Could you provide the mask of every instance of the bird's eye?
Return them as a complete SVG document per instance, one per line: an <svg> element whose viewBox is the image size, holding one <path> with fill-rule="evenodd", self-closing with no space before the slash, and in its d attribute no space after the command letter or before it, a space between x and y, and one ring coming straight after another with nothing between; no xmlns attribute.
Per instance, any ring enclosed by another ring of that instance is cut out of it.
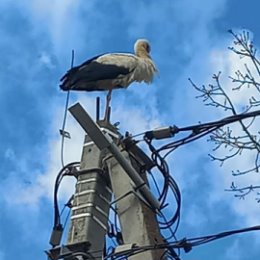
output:
<svg viewBox="0 0 260 260"><path fill-rule="evenodd" d="M149 43L145 44L145 48L148 53L150 53L151 49L149 44L147 44Z"/></svg>

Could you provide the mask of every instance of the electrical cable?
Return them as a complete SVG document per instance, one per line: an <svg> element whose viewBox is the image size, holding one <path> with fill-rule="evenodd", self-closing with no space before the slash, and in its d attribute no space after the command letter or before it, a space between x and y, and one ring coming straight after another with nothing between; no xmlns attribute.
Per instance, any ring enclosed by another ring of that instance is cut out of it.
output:
<svg viewBox="0 0 260 260"><path fill-rule="evenodd" d="M157 220L160 226L160 229L164 230L168 229L172 235L165 240L168 241L172 238L175 238L175 234L178 228L180 219L181 198L181 194L177 184L174 179L170 175L168 166L165 159L168 155L180 146L189 143L198 139L214 131L223 126L246 118L253 117L260 115L260 109L259 111L255 111L238 115L234 115L217 121L180 128L176 127L163 128L155 130L155 132L151 131L146 132L144 136L144 140L147 144L151 152L151 158L155 164L157 168L162 174L164 178L164 182L161 191L154 178L153 179L156 188L159 195L158 199L162 206L162 210L166 205L166 201L168 194L169 189L172 191L174 196L177 203L177 208L174 215L172 216L170 220L166 220L166 216L162 216L164 221ZM165 138L170 136L169 131L172 131L171 135L181 132L188 131L193 131L189 135L185 137L175 141L162 146L157 150L152 144L152 139L158 137L158 139L165 137ZM176 223L176 226L174 232L171 228L171 226ZM167 151L164 155L160 155L163 151ZM212 237L208 239L210 241L216 239ZM199 243L204 243L200 241Z"/></svg>
<svg viewBox="0 0 260 260"><path fill-rule="evenodd" d="M60 213L61 217L62 216L64 211L65 211L66 205L65 203Z"/></svg>
<svg viewBox="0 0 260 260"><path fill-rule="evenodd" d="M260 226L253 227L237 230L228 231L212 235L187 239L176 240L176 233L180 222L181 194L179 188L176 182L170 174L169 167L165 159L170 153L180 146L198 139L214 131L223 126L243 119L260 115L260 111L255 111L253 112L231 116L218 121L212 122L180 128L172 127L169 130L176 131L171 134L175 134L179 132L192 131L189 135L176 141L164 145L157 149L152 145L152 138L148 138L146 132L134 136L139 136L145 133L144 140L148 146L151 152L151 158L156 167L163 176L164 180L162 185L158 185L152 173L151 175L158 194L158 199L162 205L159 216L163 217L158 222L161 230L164 231L168 230L171 235L165 239L165 243L153 245L135 247L131 249L115 253L113 249L112 253L108 247L107 254L103 259L127 259L127 257L150 250L166 249L164 255L171 259L180 259L178 254L173 250L176 249L180 250L182 248L186 252L190 251L192 247L197 246L232 235L256 230L260 230ZM62 135L62 140L61 155L63 167L57 176L55 183L54 194L54 227L61 227L61 215L59 211L58 201L57 197L60 184L64 176L68 175L72 175L72 169L80 164L76 162L64 166L63 155L65 135ZM173 195L176 202L176 208L174 213L168 220L162 211L168 206L167 200L170 191ZM114 211L115 230L111 222L111 237L116 239L117 243L120 244L119 235L120 232L117 226L117 211L112 207L111 207ZM62 130L64 134L66 121L68 104L69 102L69 92L66 101ZM165 132L157 132L157 137L162 137L161 133L170 134L165 129L161 129ZM166 152L163 156L161 152ZM85 257L89 257L91 255L85 255ZM169 241L173 239L174 237L175 241ZM67 216L65 223L66 223L68 218ZM174 229L171 228L175 225ZM74 54L72 60L74 59Z"/></svg>
<svg viewBox="0 0 260 260"><path fill-rule="evenodd" d="M154 184L156 190L158 194L158 196L159 196L161 192L160 191L159 186L151 170L148 171L148 172L151 177Z"/></svg>
<svg viewBox="0 0 260 260"><path fill-rule="evenodd" d="M177 223L175 228L174 231L172 229L170 225L169 226L169 222L166 217L162 211L162 210L161 208L159 216L161 215L164 221L165 222L162 222L158 221L158 223L163 225L167 225L168 226L161 229L165 229L168 228L171 234L171 236L166 238L167 241L173 237L175 238L176 241L176 239L175 234L178 228L179 224L180 218L177 219ZM152 173L150 171L150 174L152 178L154 184L159 195L159 192L160 194L159 186L156 181Z"/></svg>
<svg viewBox="0 0 260 260"><path fill-rule="evenodd" d="M118 214L116 209L111 205L110 204L110 208L114 213L114 222L112 222L108 219L112 231L107 233L108 237L110 237L114 244L116 242L111 238L115 238L115 239L118 245L121 245L123 243L123 239L121 231L118 227Z"/></svg>
<svg viewBox="0 0 260 260"><path fill-rule="evenodd" d="M56 226L56 228L61 226L60 215L58 203L58 191L60 184L62 180L65 175L69 175L71 174L71 170L80 165L80 163L78 162L72 162L63 167L59 172L56 178L54 188L54 229Z"/></svg>
<svg viewBox="0 0 260 260"><path fill-rule="evenodd" d="M67 114L69 102L70 94L70 90L68 90L67 93L66 97L66 101L65 105L63 121L61 131L60 129L61 137L61 164L63 168L64 166L64 146L66 134L65 131L66 122L67 118ZM74 64L74 50L72 50L71 64L71 68L73 68Z"/></svg>
<svg viewBox="0 0 260 260"><path fill-rule="evenodd" d="M164 231L168 230L170 232L170 236L164 238L167 244L173 238L177 241L176 234L177 230L179 226L180 220L181 198L181 194L178 186L176 182L170 174L168 165L164 158L160 155L152 144L150 139L144 138L151 152L151 158L157 168L162 175L164 180L161 190L153 175L151 171L150 173L155 187L158 193L158 200L160 201L161 207L160 213L157 220L160 230ZM175 212L168 220L162 211L169 206L166 201L170 193L170 191L173 195L177 204ZM174 259L179 260L180 252L178 248L178 254L172 249L167 251L167 255L171 256L173 260ZM175 228L173 229L172 227L175 223ZM163 220L160 219L160 215L161 217Z"/></svg>
<svg viewBox="0 0 260 260"><path fill-rule="evenodd" d="M64 115L63 122L61 130L61 164L63 168L64 166L64 151L65 135L65 128L67 116L68 105L69 105L70 90L68 90L66 98L66 102L64 111Z"/></svg>
<svg viewBox="0 0 260 260"><path fill-rule="evenodd" d="M162 229L166 229L173 225L175 223L177 223L176 229L175 233L176 233L179 223L180 216L181 202L181 194L177 184L169 172L169 168L167 163L163 157L161 157L152 144L150 140L145 139L146 143L147 141L148 146L152 153L151 157L157 168L163 176L164 177L164 181L163 186L161 191L159 191L158 185L156 185L158 190L159 194L158 200L160 201L162 210L166 205L166 200L168 196L169 190L171 190L175 198L177 205L176 211L175 212L171 219L165 223L159 221L159 225L160 223Z"/></svg>
<svg viewBox="0 0 260 260"><path fill-rule="evenodd" d="M122 251L118 253L113 253L107 256L105 259L111 258L112 259L121 259L118 257L123 257L121 256L127 257L150 250L170 249L175 248L173 249L181 248L188 252L192 249L192 247L198 246L207 243L211 242L215 240L219 239L236 234L260 230L260 225L249 227L247 228L239 229L228 231L223 232L212 235L208 235L206 236L187 239L185 238L181 240L169 243L165 243L159 244L134 247L134 248Z"/></svg>
<svg viewBox="0 0 260 260"><path fill-rule="evenodd" d="M64 227L65 228L68 222L69 216L70 216L71 208L68 212L63 225Z"/></svg>
<svg viewBox="0 0 260 260"><path fill-rule="evenodd" d="M233 123L248 118L255 117L260 115L260 110L256 110L256 111L239 114L230 116L220 120L215 121L202 124L193 125L186 127L179 128L175 126L167 127L169 128L164 128L157 130L148 131L144 133L144 139L149 140L156 139L157 134L160 138L159 139L171 137L180 132L192 131L190 132L192 133L185 137L175 141L162 146L158 149L155 149L157 153L168 150L166 154L163 157L164 159L172 152L180 146L189 143L207 135L212 132L224 126L225 125ZM142 134L138 134L133 136L138 136Z"/></svg>
<svg viewBox="0 0 260 260"><path fill-rule="evenodd" d="M227 231L219 233L213 235L209 235L201 237L187 239L187 241L191 243L192 246L196 246L207 243L229 236L236 234L260 230L260 225L255 225L257 226L253 226L246 228L239 229Z"/></svg>

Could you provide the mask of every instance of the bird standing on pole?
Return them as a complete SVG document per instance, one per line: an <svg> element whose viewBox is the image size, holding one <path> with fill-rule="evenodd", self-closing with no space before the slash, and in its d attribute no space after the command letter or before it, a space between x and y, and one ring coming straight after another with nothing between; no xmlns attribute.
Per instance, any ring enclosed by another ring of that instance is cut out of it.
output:
<svg viewBox="0 0 260 260"><path fill-rule="evenodd" d="M80 91L104 91L108 90L106 107L105 120L109 119L108 118L109 104L111 99L112 89L126 88L133 82L141 82L143 81L148 84L152 82L154 75L157 71L156 67L149 54L151 49L149 42L144 39L140 39L135 42L134 48L135 54L127 53L110 53L97 56L87 61L80 65L69 70L61 79L61 83L60 88L65 91L71 90Z"/></svg>

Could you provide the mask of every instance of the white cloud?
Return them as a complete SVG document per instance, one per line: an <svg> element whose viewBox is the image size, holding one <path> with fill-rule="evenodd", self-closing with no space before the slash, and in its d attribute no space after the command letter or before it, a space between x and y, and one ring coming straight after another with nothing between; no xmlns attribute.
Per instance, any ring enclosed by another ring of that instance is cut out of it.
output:
<svg viewBox="0 0 260 260"><path fill-rule="evenodd" d="M52 69L56 66L53 63L51 56L45 52L42 52L40 55L39 59L41 63L45 65L47 68Z"/></svg>
<svg viewBox="0 0 260 260"><path fill-rule="evenodd" d="M35 176L32 183L28 183L25 179L17 177L14 173L6 180L7 184L7 188L10 192L6 198L6 203L25 204L33 208L37 207L39 200L43 198L47 198L52 200L54 183L56 177L61 167L61 137L57 134L61 126L61 117L64 112L64 107L58 105L54 111L52 126L49 129L50 133L47 147L48 151L47 159L46 166L46 173L38 169L34 169L33 175ZM84 135L83 131L70 115L68 117L66 130L70 132L72 139L65 139L64 160L66 163L74 161L80 161ZM74 185L70 185L74 182L71 177L62 181L60 196L63 200L69 197L74 190ZM27 173L31 171L28 158L21 159L17 165L17 171L19 170L20 174L24 172ZM91 107L92 102L88 99L84 99L84 101L88 102Z"/></svg>
<svg viewBox="0 0 260 260"><path fill-rule="evenodd" d="M79 49L87 43L79 40L79 36L86 34L87 24L83 24L79 18L82 4L86 10L92 10L94 2L79 1L65 0L64 1L54 0L55 1L49 0L43 1L39 0L35 0L25 5L22 3L12 3L20 7L31 22L34 32L43 34L48 36L48 40L53 48L53 53L62 60L65 57L69 56L72 49Z"/></svg>
<svg viewBox="0 0 260 260"><path fill-rule="evenodd" d="M61 163L60 159L61 155L61 137L57 133L61 126L61 120L65 107L58 105L52 108L54 112L51 126L49 129L50 133L48 135L50 138L47 146L48 152L46 164L47 166L45 172L40 172L37 169L34 174L36 176L34 182L29 185L24 181L15 177L12 179L9 178L8 185L8 189L12 190L11 195L11 203L26 204L32 207L37 207L39 200L43 198L47 198L52 200L54 183L56 176L61 168ZM138 133L147 129L151 129L156 125L161 125L157 118L156 108L152 109L153 97L147 104L151 114L147 114L144 107L141 109L135 106L125 106L126 97L119 101L115 101L117 104L116 108L112 110L113 117L120 121L124 128L133 133ZM84 138L84 132L74 118L68 113L66 129L70 134L72 138L70 139L65 139L64 158L65 164L71 162L81 160L81 155ZM86 95L82 95L76 95L77 99L86 110L91 114L93 119L95 118L95 99ZM74 187L72 178L65 178L61 185L59 196L62 200L68 199L74 191ZM22 170L26 172L29 168L29 166L25 165ZM7 151L7 155L11 153L11 150ZM19 164L24 164L23 159ZM8 203L10 196L6 200ZM14 186L14 182L17 184Z"/></svg>
<svg viewBox="0 0 260 260"><path fill-rule="evenodd" d="M65 38L62 32L66 31L65 27L69 26L69 20L74 21L75 10L78 6L76 2L71 0L59 1L48 1L50 0L44 1L37 0L32 2L32 4L28 6L32 16L34 20L43 23L48 26L48 31L50 32L51 38L53 43L57 44L58 47L61 43Z"/></svg>

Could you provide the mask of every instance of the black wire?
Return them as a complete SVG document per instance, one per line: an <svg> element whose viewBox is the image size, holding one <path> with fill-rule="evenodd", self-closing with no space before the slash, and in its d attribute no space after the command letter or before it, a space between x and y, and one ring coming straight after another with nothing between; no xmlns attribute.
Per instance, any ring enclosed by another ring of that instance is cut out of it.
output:
<svg viewBox="0 0 260 260"><path fill-rule="evenodd" d="M54 188L54 227L60 227L61 225L59 208L58 203L58 192L59 186L62 180L62 179L65 175L69 175L69 173L72 167L80 166L78 165L81 163L77 162L72 162L63 167L59 172L56 178Z"/></svg>
<svg viewBox="0 0 260 260"><path fill-rule="evenodd" d="M168 165L164 159L173 151L180 146L196 140L212 132L225 125L250 117L254 117L260 114L260 110L252 112L228 117L218 121L181 128L177 128L177 132L184 131L192 131L192 133L186 137L180 139L163 146L157 149L152 145L151 140L144 138L151 152L151 157L157 168L164 178L164 182L161 189L159 187L153 175L151 174L155 187L159 195L159 200L163 208L167 206L166 201L169 190L173 192L177 205L176 211L168 221L161 210L161 214L164 218L164 222L158 221L162 230L168 229L172 235L167 239L176 238L175 234L178 228L180 219L181 199L181 194L177 184L170 174ZM106 259L110 258L113 259L125 259L130 256L136 254L149 250L166 249L165 255L169 258L174 259L178 259L178 255L173 251L173 247L178 249L183 248L187 253L193 246L197 246L206 243L231 235L260 229L260 226L250 228L232 231L223 232L218 234L209 236L187 239L171 242L166 241L166 243L159 245L143 246L130 249L116 254L114 253L107 255ZM171 228L173 224L177 224L173 232ZM168 151L163 156L159 153L163 151ZM137 136L142 134L138 134Z"/></svg>
<svg viewBox="0 0 260 260"><path fill-rule="evenodd" d="M163 176L164 178L164 182L162 190L160 193L158 200L161 202L163 208L164 204L164 201L165 195L167 192L167 178L169 174L169 171L168 166L166 162L160 155L152 144L151 141L152 140L145 139L146 143L147 143L150 150L152 152L151 157L156 166Z"/></svg>
<svg viewBox="0 0 260 260"><path fill-rule="evenodd" d="M161 204L160 216L162 216L163 220L158 219L159 226L161 230L168 230L171 235L165 239L166 243L173 238L177 241L176 234L177 230L179 226L180 220L181 198L181 194L178 185L170 174L168 165L164 158L162 157L152 144L150 140L145 138L146 143L147 143L150 150L152 152L151 157L155 165L164 178L164 182L161 191L153 175L151 174L155 186L159 195L158 201L159 200ZM177 206L175 213L171 216L168 221L166 217L163 213L163 209L167 206L166 200L169 195L169 191L171 191L175 198ZM167 254L172 256L173 259L180 260L179 256L180 252L178 248L178 255L172 248ZM173 231L172 227L175 223L176 225Z"/></svg>
<svg viewBox="0 0 260 260"><path fill-rule="evenodd" d="M163 158L165 159L168 155L180 146L187 144L207 135L212 132L218 129L219 127L216 126L206 130L205 129L201 130L201 132L192 133L188 136L184 138L178 140L170 143L161 147L155 151L159 152L158 153L164 150L169 150L164 156Z"/></svg>
<svg viewBox="0 0 260 260"><path fill-rule="evenodd" d="M169 243L169 240L173 238L174 238L176 242L177 240L177 238L175 234L177 230L179 224L179 220L178 218L178 222L176 226L174 232L172 229L171 225L168 225L168 230L170 231L171 235L170 237L165 238L166 243ZM170 250L172 251L171 254L174 258L175 256L175 259L179 259L180 254L180 250L178 247L177 251L178 249L178 253L177 254L174 250ZM162 215L164 219L165 223L167 223L167 219L165 215L161 212L160 212Z"/></svg>
<svg viewBox="0 0 260 260"><path fill-rule="evenodd" d="M161 192L160 191L159 185L158 184L152 172L150 171L148 171L148 172L152 179L155 187L158 194L158 196L159 196Z"/></svg>
<svg viewBox="0 0 260 260"><path fill-rule="evenodd" d="M175 198L177 204L177 208L174 214L170 220L165 223L159 221L159 225L160 223L162 229L166 229L173 225L173 224L177 222L177 225L175 233L176 233L179 223L180 216L181 202L181 194L177 184L170 174L168 165L164 158L160 156L160 155L154 147L151 142L151 140L144 140L146 141L152 153L151 157L156 166L163 176L164 177L164 181L163 186L161 191L159 191L159 196L158 200L159 200L161 204L161 208L163 208L167 205L165 204L168 195L169 189L171 190ZM158 185L157 188L159 190Z"/></svg>
<svg viewBox="0 0 260 260"><path fill-rule="evenodd" d="M189 143L198 139L224 126L224 125L233 123L247 118L259 116L260 114L260 110L256 110L256 111L230 116L220 120L206 123L202 124L193 125L181 128L175 127L174 130L173 134L176 134L180 132L191 131L192 131L192 133L186 137L180 139L162 146L161 148L155 150L158 152L158 153L165 150L169 151L164 155L164 159L172 152L180 146ZM146 132L145 131L145 137L147 133L152 132L150 131Z"/></svg>
<svg viewBox="0 0 260 260"><path fill-rule="evenodd" d="M113 222L115 229L114 228L115 232L114 236L117 242L117 244L121 244L120 241L117 241L121 238L122 240L121 235L122 237L121 232L121 231L118 227L118 214L116 208L115 208L111 205L110 204L110 209L113 210L114 214L114 224Z"/></svg>
<svg viewBox="0 0 260 260"><path fill-rule="evenodd" d="M104 259L108 259L110 256L112 260L113 259L121 259L118 257L129 257L129 256L144 252L148 250L156 250L178 248L183 248L183 249L188 251L192 249L192 247L201 245L219 239L236 234L260 230L260 225L256 225L258 226L254 226L246 228L228 231L222 232L217 234L200 237L192 238L188 239L184 239L177 241L169 243L165 243L152 245L148 245L136 247L133 248L128 250L122 251L119 253L112 253Z"/></svg>
<svg viewBox="0 0 260 260"><path fill-rule="evenodd" d="M159 186L155 179L155 178L151 172L150 173L150 174L154 183L154 187L155 186L158 193L159 195L160 193ZM168 222L166 217L163 213L161 209L160 211L160 214L163 218L165 222ZM172 234L176 232L171 232Z"/></svg>
<svg viewBox="0 0 260 260"><path fill-rule="evenodd" d="M236 234L248 232L253 231L260 230L260 225L256 225L258 226L252 226L247 228L239 229L228 231L222 232L217 234L200 237L188 239L187 241L190 242L192 246L196 246L210 242L229 236Z"/></svg>
<svg viewBox="0 0 260 260"><path fill-rule="evenodd" d="M199 124L181 128L178 128L179 131L195 131L201 129L206 129L217 126L218 128L223 126L227 124L233 123L247 118L259 116L260 114L260 110L256 110L256 111L249 112L235 115L230 116L220 120L215 121L202 124Z"/></svg>

